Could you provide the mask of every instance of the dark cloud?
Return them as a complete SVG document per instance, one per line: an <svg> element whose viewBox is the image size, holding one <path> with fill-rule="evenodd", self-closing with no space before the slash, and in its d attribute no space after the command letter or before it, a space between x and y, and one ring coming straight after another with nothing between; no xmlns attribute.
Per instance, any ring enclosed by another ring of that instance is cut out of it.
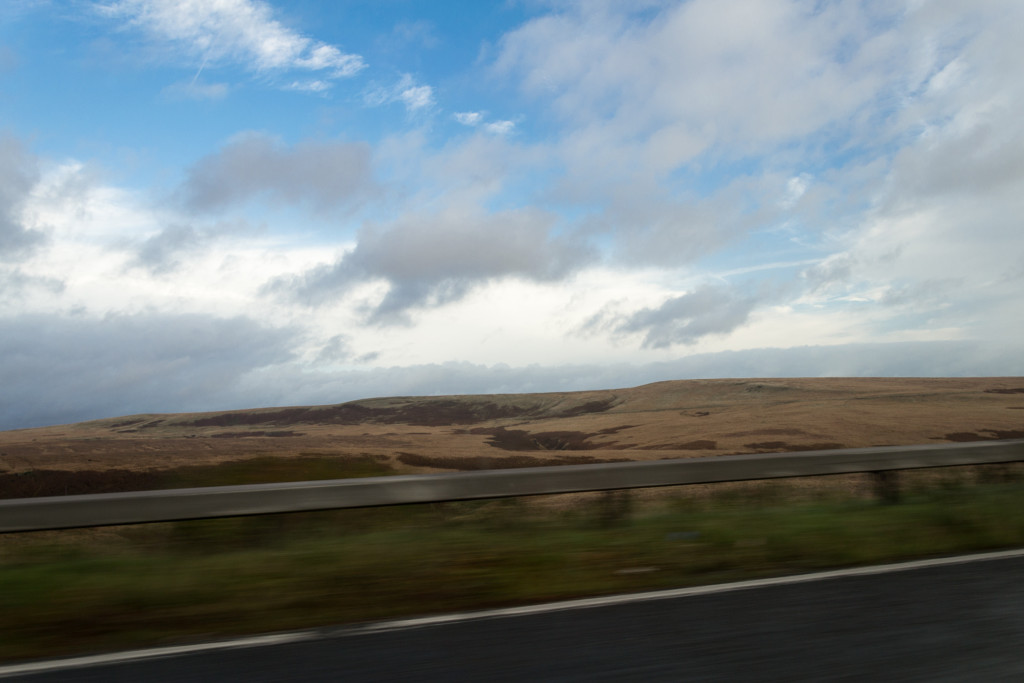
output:
<svg viewBox="0 0 1024 683"><path fill-rule="evenodd" d="M249 372L291 360L292 331L264 327L246 318L221 319L203 315L148 315L112 316L100 320L27 314L0 320L0 428L38 426L133 413L200 410L209 408L244 407L261 400L240 390L239 384Z"/></svg>
<svg viewBox="0 0 1024 683"><path fill-rule="evenodd" d="M583 242L572 238L552 235L554 216L537 210L507 211L488 215L475 211L450 211L423 218L408 217L385 228L368 228L361 231L357 247L336 263L311 270L298 278L272 282L268 290L288 293L309 306L321 304L342 295L356 283L383 280L390 286L386 296L370 313L369 321L379 324L403 323L409 309L438 306L461 299L475 286L497 278L518 277L539 281L557 281L595 258L595 252Z"/></svg>
<svg viewBox="0 0 1024 683"><path fill-rule="evenodd" d="M42 240L43 234L25 227L22 216L23 205L29 194L38 181L40 175L37 160L27 152L19 142L11 137L0 135L0 261L11 260L21 255Z"/></svg>
<svg viewBox="0 0 1024 683"><path fill-rule="evenodd" d="M351 339L346 335L339 334L331 337L318 353L316 358L316 362L325 364L346 362L352 358L353 354L351 346Z"/></svg>
<svg viewBox="0 0 1024 683"><path fill-rule="evenodd" d="M53 278L28 274L21 269L16 267L0 265L0 295L7 296L19 295L29 289L41 290L56 294L64 292L66 285L63 281Z"/></svg>
<svg viewBox="0 0 1024 683"><path fill-rule="evenodd" d="M303 373L288 365L277 366L259 375L259 384L248 387L253 406L329 404L370 397L549 392L623 388L666 380L683 379L820 377L934 377L1011 376L1024 374L1024 357L1012 347L968 341L949 342L915 342L757 349L699 354L659 363L512 367L505 365L484 366L465 362L457 362L327 373Z"/></svg>
<svg viewBox="0 0 1024 683"><path fill-rule="evenodd" d="M330 404L371 397L548 392L624 388L663 380L767 377L936 377L1024 375L1024 358L1016 348L976 342L917 342L758 349L700 354L658 363L511 367L506 365L486 366L460 362L335 372L312 372L290 360L288 331L271 330L244 319L223 320L193 316L133 316L94 321L29 316L0 321L0 381L5 390L0 396L0 429L20 428L145 412L185 412L278 406Z"/></svg>
<svg viewBox="0 0 1024 683"><path fill-rule="evenodd" d="M223 221L199 228L186 224L171 224L134 246L135 256L127 265L147 270L154 275L163 275L174 272L188 259L208 245L223 237L255 234L260 231L243 221Z"/></svg>
<svg viewBox="0 0 1024 683"><path fill-rule="evenodd" d="M850 281L853 275L853 269L856 264L854 258L848 254L840 254L816 264L802 271L801 276L809 293L814 293L845 285Z"/></svg>
<svg viewBox="0 0 1024 683"><path fill-rule="evenodd" d="M706 335L727 333L744 324L758 301L754 297L742 296L723 286L705 285L683 295L669 299L657 308L645 308L628 316L615 327L618 333L644 333L643 348L662 348L677 344L693 344Z"/></svg>
<svg viewBox="0 0 1024 683"><path fill-rule="evenodd" d="M183 203L192 211L217 210L255 198L264 198L284 204L308 204L319 210L357 205L376 191L371 168L371 149L367 144L336 141L306 142L290 147L266 135L251 132L235 138L215 153L204 158L191 168L181 191Z"/></svg>
<svg viewBox="0 0 1024 683"><path fill-rule="evenodd" d="M1024 178L1024 128L1018 120L1017 110L986 112L983 121L963 131L954 131L928 145L909 146L900 151L893 163L893 196L890 201L925 201L940 198L947 201L951 196L962 195L973 198L991 196L1004 191L1016 192Z"/></svg>
<svg viewBox="0 0 1024 683"><path fill-rule="evenodd" d="M170 225L146 240L141 244L131 265L144 268L157 275L169 272L177 268L180 264L182 256L210 240L209 236L188 225Z"/></svg>

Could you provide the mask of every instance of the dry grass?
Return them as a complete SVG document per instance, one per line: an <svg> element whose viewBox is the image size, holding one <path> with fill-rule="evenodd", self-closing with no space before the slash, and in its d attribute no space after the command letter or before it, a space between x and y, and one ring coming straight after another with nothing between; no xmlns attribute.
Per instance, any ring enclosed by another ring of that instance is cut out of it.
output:
<svg viewBox="0 0 1024 683"><path fill-rule="evenodd" d="M373 457L403 472L504 466L524 462L643 460L742 453L948 442L1024 436L1024 378L909 379L905 378L698 380L663 382L630 389L570 393L381 399L310 408L281 408L215 413L136 416L37 429L0 432L0 473L16 474L36 470L145 472L266 457Z"/></svg>

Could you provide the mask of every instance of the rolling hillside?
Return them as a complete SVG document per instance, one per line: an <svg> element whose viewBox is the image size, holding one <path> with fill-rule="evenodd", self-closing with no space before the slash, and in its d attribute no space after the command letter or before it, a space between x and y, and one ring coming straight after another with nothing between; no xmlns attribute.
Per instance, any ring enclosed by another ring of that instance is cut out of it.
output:
<svg viewBox="0 0 1024 683"><path fill-rule="evenodd" d="M64 472L75 483L97 477L137 479L146 473L266 457L336 459L340 461L370 461L386 471L410 472L511 467L770 452L1024 437L1024 378L889 379L875 378L817 378L667 381L628 389L542 394L383 398L326 406L271 408L209 413L135 415L53 427L0 432L0 495L11 496L14 478L30 472ZM113 489L145 487L144 479L135 484L109 484Z"/></svg>

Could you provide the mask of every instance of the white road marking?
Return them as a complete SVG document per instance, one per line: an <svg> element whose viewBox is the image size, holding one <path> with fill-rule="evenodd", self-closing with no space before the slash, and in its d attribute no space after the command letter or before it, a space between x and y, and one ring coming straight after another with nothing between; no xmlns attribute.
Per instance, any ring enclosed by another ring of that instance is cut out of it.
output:
<svg viewBox="0 0 1024 683"><path fill-rule="evenodd" d="M667 590L578 599L550 603L379 622L363 625L263 635L207 643L164 647L23 663L0 667L0 678L26 674L40 673L214 651L275 645L354 635L370 634L478 620L521 616L703 595L848 577L874 575L984 561L1024 557L1024 548L1010 550L918 560L890 564L848 568L795 575Z"/></svg>

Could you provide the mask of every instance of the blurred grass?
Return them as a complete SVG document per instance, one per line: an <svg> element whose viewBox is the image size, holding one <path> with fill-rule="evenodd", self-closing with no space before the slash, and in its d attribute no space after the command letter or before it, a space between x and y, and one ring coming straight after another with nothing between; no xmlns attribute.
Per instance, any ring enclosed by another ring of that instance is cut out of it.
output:
<svg viewBox="0 0 1024 683"><path fill-rule="evenodd" d="M999 472L994 476L954 473L907 480L900 504L890 505L842 491L812 493L784 480L715 487L697 497L684 488L629 494L598 494L307 513L17 535L0 538L0 659L9 660L157 645L237 635L604 594L693 585L943 554L1024 545L1024 484L1018 474Z"/></svg>

